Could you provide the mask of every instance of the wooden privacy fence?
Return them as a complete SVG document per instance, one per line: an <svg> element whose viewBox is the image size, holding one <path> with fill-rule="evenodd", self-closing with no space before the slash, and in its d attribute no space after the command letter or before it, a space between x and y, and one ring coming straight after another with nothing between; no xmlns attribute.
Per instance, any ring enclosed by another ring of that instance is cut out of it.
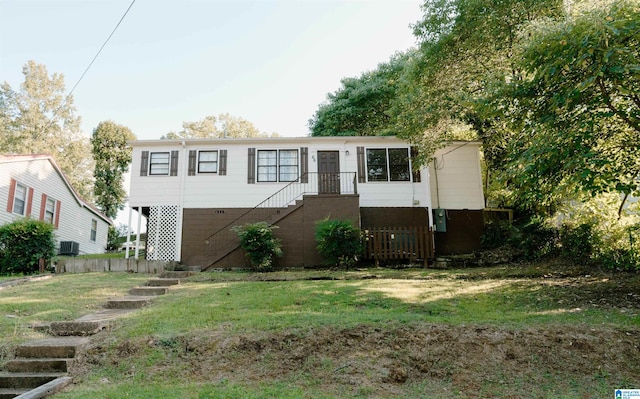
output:
<svg viewBox="0 0 640 399"><path fill-rule="evenodd" d="M374 260L377 266L382 261L406 259L413 262L419 260L423 261L426 267L428 260L434 257L433 233L428 226L411 226L409 227L372 227L363 229L365 240L365 259Z"/></svg>

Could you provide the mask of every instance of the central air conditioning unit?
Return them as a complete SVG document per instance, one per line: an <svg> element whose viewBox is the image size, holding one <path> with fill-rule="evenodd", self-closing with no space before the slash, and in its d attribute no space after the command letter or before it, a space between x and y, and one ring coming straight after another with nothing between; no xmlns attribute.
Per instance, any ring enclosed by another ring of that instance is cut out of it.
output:
<svg viewBox="0 0 640 399"><path fill-rule="evenodd" d="M70 241L61 241L60 244L60 248L58 254L60 255L73 256L77 256L79 253L79 244L78 242Z"/></svg>

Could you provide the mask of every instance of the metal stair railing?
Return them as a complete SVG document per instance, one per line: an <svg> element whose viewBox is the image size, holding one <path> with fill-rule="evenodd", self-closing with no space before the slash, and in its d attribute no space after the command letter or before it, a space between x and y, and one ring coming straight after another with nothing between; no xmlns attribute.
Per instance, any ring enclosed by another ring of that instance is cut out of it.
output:
<svg viewBox="0 0 640 399"><path fill-rule="evenodd" d="M281 213L282 209L295 206L300 199L305 195L326 193L327 194L357 194L357 178L355 172L342 172L338 173L308 173L289 183L265 199L230 222L221 227L204 239L205 244L209 245L214 252L222 251L213 255L209 265L202 270L206 270L238 248L237 237L230 228L236 225L240 225L258 220L264 221L271 225L287 216L290 212Z"/></svg>

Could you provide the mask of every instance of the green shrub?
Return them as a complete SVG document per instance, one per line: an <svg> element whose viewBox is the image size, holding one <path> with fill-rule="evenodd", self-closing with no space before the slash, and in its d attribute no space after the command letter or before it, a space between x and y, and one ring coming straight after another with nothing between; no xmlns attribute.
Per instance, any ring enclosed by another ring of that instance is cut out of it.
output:
<svg viewBox="0 0 640 399"><path fill-rule="evenodd" d="M542 217L537 216L533 216L519 227L519 236L512 245L523 251L523 255L525 259L542 259L556 254L558 246L558 230Z"/></svg>
<svg viewBox="0 0 640 399"><path fill-rule="evenodd" d="M507 245L512 241L513 237L517 235L517 231L512 224L512 223L507 220L500 220L496 221L488 221L484 226L484 231L481 240L482 249L495 249Z"/></svg>
<svg viewBox="0 0 640 399"><path fill-rule="evenodd" d="M0 273L5 274L12 274L16 273L31 274L39 271L39 259L44 259L46 265L56 254L56 242L54 234L54 228L51 224L30 219L21 219L14 222L0 226Z"/></svg>
<svg viewBox="0 0 640 399"><path fill-rule="evenodd" d="M257 223L250 223L240 226L234 226L232 229L238 236L240 240L240 246L245 252L250 261L251 265L256 269L265 271L272 269L275 257L282 255L281 245L281 241L273 236L273 231L277 226L270 225L265 222L259 222Z"/></svg>
<svg viewBox="0 0 640 399"><path fill-rule="evenodd" d="M573 225L565 223L561 226L560 233L560 252L561 256L575 263L590 264L595 256L595 247L600 247L597 235L594 234L594 226L590 223L584 223L577 225Z"/></svg>
<svg viewBox="0 0 640 399"><path fill-rule="evenodd" d="M317 248L325 263L329 265L334 265L343 266L347 268L355 264L363 250L363 246L361 236L361 231L349 221L337 220L331 220L327 218L320 221L316 222L315 239L316 237Z"/></svg>
<svg viewBox="0 0 640 399"><path fill-rule="evenodd" d="M557 216L558 224L562 225L561 232L562 253L575 262L586 262L606 268L618 270L640 270L640 219L637 202L621 207L621 195L613 193L599 195L580 203L571 203Z"/></svg>

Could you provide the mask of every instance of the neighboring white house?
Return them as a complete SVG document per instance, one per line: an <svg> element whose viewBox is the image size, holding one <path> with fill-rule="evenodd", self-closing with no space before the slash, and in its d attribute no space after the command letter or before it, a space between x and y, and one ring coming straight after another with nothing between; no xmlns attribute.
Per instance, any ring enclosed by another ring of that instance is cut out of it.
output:
<svg viewBox="0 0 640 399"><path fill-rule="evenodd" d="M0 224L6 224L21 218L27 217L48 222L54 225L58 249L65 253L91 254L96 253L104 253L107 243L108 227L112 224L111 220L81 198L76 192L51 156L47 155L0 155Z"/></svg>
<svg viewBox="0 0 640 399"><path fill-rule="evenodd" d="M131 142L133 149L131 184L129 202L131 207L147 217L147 259L174 260L207 268L231 257L237 261L243 258L230 255L234 248L225 248L229 244L217 240L217 236L234 225L264 220L277 224L287 255L279 261L282 266L307 265L317 262L313 232L315 222L326 217L350 219L363 229L388 226L433 226L432 210L436 208L481 213L484 206L479 156L479 142L455 142L437 153L438 164L434 173L425 167L414 170L412 163L414 148L407 142L391 136L359 137L326 137L162 140L144 140ZM454 234L449 228L445 234Z"/></svg>

